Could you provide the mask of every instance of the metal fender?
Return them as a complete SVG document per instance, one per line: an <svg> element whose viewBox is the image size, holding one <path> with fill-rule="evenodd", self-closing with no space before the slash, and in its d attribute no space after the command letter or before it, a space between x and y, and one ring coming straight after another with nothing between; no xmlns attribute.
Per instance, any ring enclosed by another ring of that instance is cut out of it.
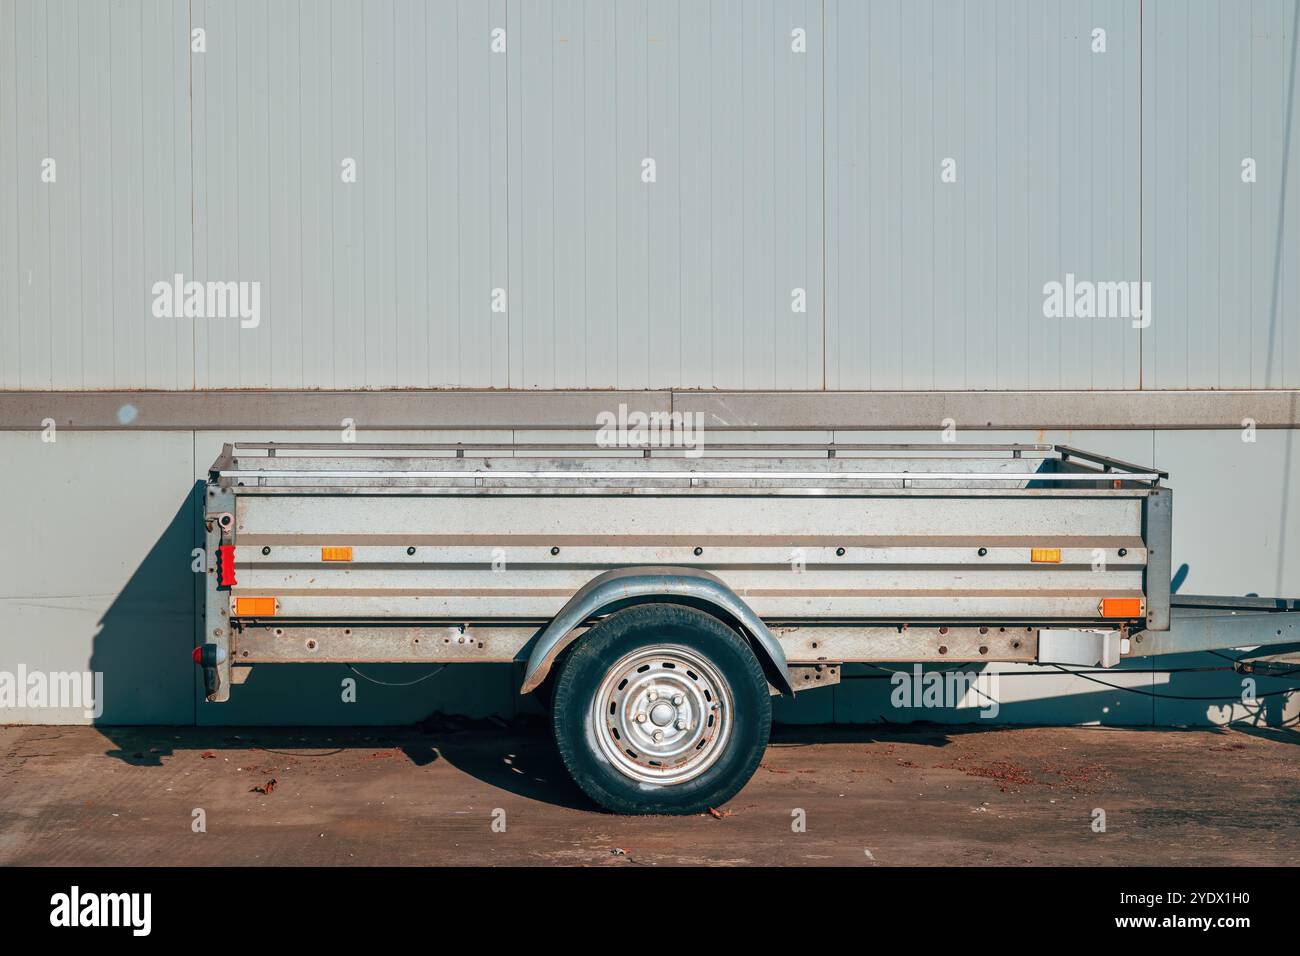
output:
<svg viewBox="0 0 1300 956"><path fill-rule="evenodd" d="M713 574L700 569L677 567L638 567L612 570L598 575L577 591L540 635L530 654L521 693L530 693L544 681L558 655L577 638L573 630L610 605L639 603L643 601L679 601L713 612L737 625L750 640L773 684L784 694L793 694L784 651L761 619L734 591Z"/></svg>

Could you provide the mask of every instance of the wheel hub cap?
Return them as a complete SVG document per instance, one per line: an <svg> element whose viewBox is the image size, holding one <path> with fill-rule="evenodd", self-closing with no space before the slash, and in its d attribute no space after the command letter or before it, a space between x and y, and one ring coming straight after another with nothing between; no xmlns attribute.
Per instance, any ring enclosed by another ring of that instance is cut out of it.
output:
<svg viewBox="0 0 1300 956"><path fill-rule="evenodd" d="M635 780L665 784L683 783L704 773L721 756L730 733L732 705L730 688L711 664L694 651L676 644L639 649L620 660L609 670L593 702L592 724L601 751L619 772Z"/></svg>

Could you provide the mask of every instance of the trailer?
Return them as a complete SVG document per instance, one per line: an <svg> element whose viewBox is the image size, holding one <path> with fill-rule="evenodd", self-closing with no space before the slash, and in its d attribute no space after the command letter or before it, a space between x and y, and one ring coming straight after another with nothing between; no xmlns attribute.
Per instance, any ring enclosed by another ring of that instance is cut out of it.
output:
<svg viewBox="0 0 1300 956"><path fill-rule="evenodd" d="M205 487L206 569L205 639L194 651L210 702L224 702L253 665L287 663L515 663L522 691L548 706L558 751L577 784L597 803L619 813L691 813L722 805L742 788L758 767L771 731L771 697L834 685L845 663L1026 663L1112 667L1128 657L1234 647L1264 647L1254 665L1283 667L1300 642L1300 602L1171 595L1172 494L1165 472L1064 446L1035 444L711 444L705 454L663 447L610 448L560 444L365 444L239 443L224 446Z"/></svg>

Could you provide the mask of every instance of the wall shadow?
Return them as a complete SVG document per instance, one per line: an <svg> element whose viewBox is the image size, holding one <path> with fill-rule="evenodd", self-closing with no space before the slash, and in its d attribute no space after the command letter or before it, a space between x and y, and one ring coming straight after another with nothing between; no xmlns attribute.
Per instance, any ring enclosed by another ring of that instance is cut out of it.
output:
<svg viewBox="0 0 1300 956"><path fill-rule="evenodd" d="M101 617L92 640L89 669L103 676L102 713L92 721L111 737L115 726L147 724L190 724L194 721L193 702L194 667L191 656L195 641L195 593L198 583L191 567L197 489L203 486L197 482L179 502L170 504L173 517Z"/></svg>

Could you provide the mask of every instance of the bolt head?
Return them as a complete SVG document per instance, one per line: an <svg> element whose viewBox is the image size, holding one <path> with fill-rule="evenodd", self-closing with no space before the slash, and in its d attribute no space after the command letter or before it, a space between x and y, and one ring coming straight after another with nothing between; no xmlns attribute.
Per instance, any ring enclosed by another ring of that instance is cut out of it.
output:
<svg viewBox="0 0 1300 956"><path fill-rule="evenodd" d="M684 702L684 696L680 694L677 694L672 697L672 703L676 706L681 706Z"/></svg>
<svg viewBox="0 0 1300 956"><path fill-rule="evenodd" d="M660 742L663 740L664 736L663 732L660 730L656 730L653 734L653 738L656 742Z"/></svg>
<svg viewBox="0 0 1300 956"><path fill-rule="evenodd" d="M675 728L679 731L683 731L687 729L687 722L683 719L678 719L675 724Z"/></svg>

